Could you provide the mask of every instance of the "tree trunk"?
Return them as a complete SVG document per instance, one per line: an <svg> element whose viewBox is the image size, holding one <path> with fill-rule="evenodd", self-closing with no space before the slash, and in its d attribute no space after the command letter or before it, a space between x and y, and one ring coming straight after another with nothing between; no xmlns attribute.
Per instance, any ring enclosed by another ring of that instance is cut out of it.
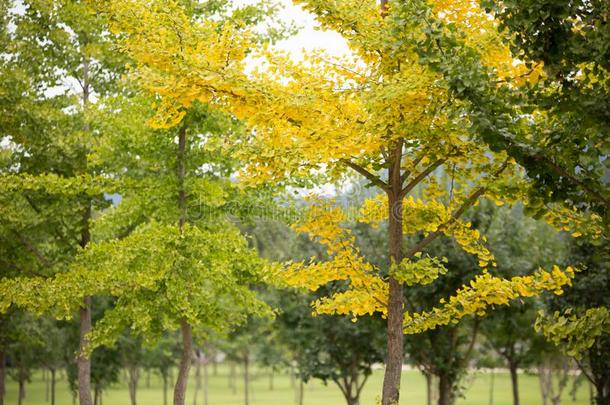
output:
<svg viewBox="0 0 610 405"><path fill-rule="evenodd" d="M90 379L91 367L90 359L84 355L84 350L87 344L88 340L86 336L91 330L91 297L84 297L83 305L80 309L80 328L79 353L77 362L78 374L78 379L79 401L80 405L92 405L91 388L91 383ZM79 243L81 248L85 248L89 243L91 239L90 226L89 222L91 218L92 212L91 197L85 196L85 207L82 216L81 238ZM83 60L82 95L83 110L87 108L91 91L89 78L90 60L85 56ZM85 121L84 129L87 133L90 129L89 123ZM87 155L86 152L83 156L85 167L87 163Z"/></svg>
<svg viewBox="0 0 610 405"><path fill-rule="evenodd" d="M426 380L426 404L428 405L432 405L432 388L433 390L432 381L432 374L427 372L422 372Z"/></svg>
<svg viewBox="0 0 610 405"><path fill-rule="evenodd" d="M137 388L139 380L139 370L137 366L130 366L128 370L128 379L129 393L131 405L137 405Z"/></svg>
<svg viewBox="0 0 610 405"><path fill-rule="evenodd" d="M4 351L0 351L0 405L4 405L5 387L6 364L6 356Z"/></svg>
<svg viewBox="0 0 610 405"><path fill-rule="evenodd" d="M403 321L404 317L403 300L403 286L390 275L389 282L389 292L387 326L387 345L386 364L383 385L382 405L398 404L403 360ZM388 204L389 208L388 218L389 222L389 255L390 263L400 263L402 259L402 244L403 240L402 217L402 197L401 193L402 185L400 167L402 152L402 147L400 143L392 154L389 176Z"/></svg>
<svg viewBox="0 0 610 405"><path fill-rule="evenodd" d="M164 373L162 377L163 381L163 404L166 405L167 405L167 400L168 382L168 377L167 373Z"/></svg>
<svg viewBox="0 0 610 405"><path fill-rule="evenodd" d="M50 370L51 376L51 405L55 405L56 393L56 371L54 368Z"/></svg>
<svg viewBox="0 0 610 405"><path fill-rule="evenodd" d="M489 403L489 405L493 405L494 401L494 393L495 373L495 368L491 368L490 384Z"/></svg>
<svg viewBox="0 0 610 405"><path fill-rule="evenodd" d="M439 391L438 405L453 405L454 400L453 389L453 383L447 374L440 374L438 377L438 393Z"/></svg>
<svg viewBox="0 0 610 405"><path fill-rule="evenodd" d="M289 371L290 380L290 384L292 389L296 390L296 373L293 367L291 367Z"/></svg>
<svg viewBox="0 0 610 405"><path fill-rule="evenodd" d="M518 370L517 366L514 362L510 362L509 365L510 374L511 378L512 390L513 401L513 405L519 405L519 399L518 376Z"/></svg>
<svg viewBox="0 0 610 405"><path fill-rule="evenodd" d="M45 381L45 402L49 402L50 392L50 381L47 375L47 370L48 369L44 368L42 370L42 378L44 383Z"/></svg>
<svg viewBox="0 0 610 405"><path fill-rule="evenodd" d="M99 385L95 385L94 390L94 405L102 405L103 399L103 393L102 386L98 384Z"/></svg>
<svg viewBox="0 0 610 405"><path fill-rule="evenodd" d="M302 379L300 377L299 381L298 398L298 405L303 405L304 401L304 383Z"/></svg>
<svg viewBox="0 0 610 405"><path fill-rule="evenodd" d="M201 353L198 351L196 352L195 361L196 366L195 371L195 387L193 399L193 405L197 405L197 398L202 385L201 378Z"/></svg>
<svg viewBox="0 0 610 405"><path fill-rule="evenodd" d="M26 393L25 389L26 381L25 379L20 377L18 383L19 390L18 395L18 405L23 405L23 401L25 400Z"/></svg>
<svg viewBox="0 0 610 405"><path fill-rule="evenodd" d="M174 405L184 405L189 372L192 359L192 334L191 327L184 318L180 323L181 327L182 343L182 354L179 371L174 390Z"/></svg>
<svg viewBox="0 0 610 405"><path fill-rule="evenodd" d="M206 358L206 362L204 364L204 370L203 389L204 401L204 405L209 405L208 396L209 383L208 362Z"/></svg>
<svg viewBox="0 0 610 405"><path fill-rule="evenodd" d="M237 393L236 381L236 367L234 362L230 360L229 364L230 368L228 382L229 380L229 387L232 391L233 395Z"/></svg>
<svg viewBox="0 0 610 405"><path fill-rule="evenodd" d="M89 357L86 356L85 352L88 340L87 335L90 332L92 323L91 318L91 297L85 297L84 300L83 305L80 310L80 328L79 349L79 353L77 361L78 373L78 381L79 403L81 405L92 405L90 375L91 365Z"/></svg>
<svg viewBox="0 0 610 405"><path fill-rule="evenodd" d="M249 354L247 351L244 356L244 403L245 405L249 405Z"/></svg>
<svg viewBox="0 0 610 405"><path fill-rule="evenodd" d="M269 390L272 391L274 390L274 374L273 370L272 370L269 375Z"/></svg>

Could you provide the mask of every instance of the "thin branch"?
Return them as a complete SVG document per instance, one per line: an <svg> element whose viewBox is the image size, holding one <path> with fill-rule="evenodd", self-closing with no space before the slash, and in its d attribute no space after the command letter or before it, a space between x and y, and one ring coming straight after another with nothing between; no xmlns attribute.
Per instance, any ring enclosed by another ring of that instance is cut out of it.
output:
<svg viewBox="0 0 610 405"><path fill-rule="evenodd" d="M33 254L40 263L45 266L50 267L52 266L51 261L42 254L39 249L38 249L27 239L23 235L13 229L12 231L18 238L21 243L25 246L28 251Z"/></svg>
<svg viewBox="0 0 610 405"><path fill-rule="evenodd" d="M436 231L430 233L408 252L404 257L407 258L412 258L417 253L423 250L428 245L443 233L443 231L455 223L464 213L472 205L487 191L487 187L480 187L467 198L458 209L454 211L449 220L438 227ZM506 160L496 173L492 177L496 177L506 169L508 165L508 161Z"/></svg>
<svg viewBox="0 0 610 405"><path fill-rule="evenodd" d="M439 159L432 164L417 176L408 184L401 190L400 198L402 198L408 194L411 191L422 181L427 177L448 159L444 158L443 159Z"/></svg>
<svg viewBox="0 0 610 405"><path fill-rule="evenodd" d="M388 184L383 181L377 176L376 176L361 166L352 162L347 159L340 159L341 162L354 170L368 179L371 183L376 185L384 190L388 191Z"/></svg>
<svg viewBox="0 0 610 405"><path fill-rule="evenodd" d="M356 398L359 398L362 390L366 383L370 375L371 374L366 374L364 377L364 378L360 384L358 385L356 394Z"/></svg>
<svg viewBox="0 0 610 405"><path fill-rule="evenodd" d="M472 353L476 340L478 333L480 321L479 318L475 318L474 323L471 339L467 349L463 358L464 364L465 365L467 365L469 359Z"/></svg>
<svg viewBox="0 0 610 405"><path fill-rule="evenodd" d="M561 176L565 177L573 184L580 187L586 191L590 195L600 202L604 204L609 211L610 209L610 200L601 195L598 191L592 189L585 183L577 178L573 175L566 171L566 169L559 165L555 163L546 157L542 155L538 155L533 156L534 159L542 162L549 166L556 173Z"/></svg>
<svg viewBox="0 0 610 405"><path fill-rule="evenodd" d="M527 72L514 77L509 79L504 79L495 81L494 83L497 84L504 83L508 83L515 79L525 77L530 75L540 64L540 62L535 65Z"/></svg>

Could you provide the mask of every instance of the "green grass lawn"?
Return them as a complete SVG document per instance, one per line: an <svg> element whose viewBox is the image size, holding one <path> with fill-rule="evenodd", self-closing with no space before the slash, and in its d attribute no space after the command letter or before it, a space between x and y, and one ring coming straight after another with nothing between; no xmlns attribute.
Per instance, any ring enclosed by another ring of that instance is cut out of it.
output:
<svg viewBox="0 0 610 405"><path fill-rule="evenodd" d="M269 376L261 371L253 376L251 386L251 405L291 405L295 403L295 390L288 375L276 375L274 379L274 390L269 390ZM228 384L228 369L219 366L218 375L214 375L210 367L209 405L240 405L244 403L242 377L237 377L237 393L233 393ZM464 383L466 385L465 398L458 401L458 405L488 405L490 393L490 374L477 373L468 377ZM305 385L304 399L305 405L342 405L344 401L338 389L333 385L325 386L317 380ZM404 371L402 381L401 404L425 405L425 379L416 371ZM138 397L138 405L163 405L161 381L154 375L150 379L151 387L146 389L146 376L142 374ZM540 393L537 377L529 375L520 375L520 384L521 404L526 405L541 404ZM512 405L509 374L499 371L495 376L494 405ZM28 387L25 405L43 405L48 403L45 399L45 384L40 373L36 373ZM121 382L103 393L103 405L130 405L126 383ZM370 378L362 394L361 405L375 404L379 394L383 375L382 371L378 369ZM563 403L575 405L587 405L589 397L587 384L581 384L577 394L577 399L574 403L569 396L570 385L566 390ZM57 405L71 405L72 401L66 380L58 381ZM8 381L6 401L8 405L17 403L17 385L12 381ZM192 403L194 382L191 376L187 404ZM197 403L203 405L203 393L200 393ZM168 401L171 405L171 390Z"/></svg>

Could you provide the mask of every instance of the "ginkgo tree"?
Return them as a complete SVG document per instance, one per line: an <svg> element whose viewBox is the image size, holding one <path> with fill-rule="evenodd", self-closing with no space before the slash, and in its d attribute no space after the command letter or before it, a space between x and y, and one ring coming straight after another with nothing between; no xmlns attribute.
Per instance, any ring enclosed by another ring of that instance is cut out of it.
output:
<svg viewBox="0 0 610 405"><path fill-rule="evenodd" d="M290 183L313 177L337 180L351 174L360 174L383 193L363 205L359 218L368 223L388 222L388 269L378 269L365 261L354 244L354 235L340 225L347 219L340 209L323 203L315 205L298 229L309 233L327 247L331 260L323 263L295 263L280 274L292 285L314 289L333 280L349 280L347 289L314 303L317 312L362 315L378 311L388 320L386 365L382 404L397 403L399 394L404 332L412 333L454 321L471 314L483 315L489 306L507 304L516 297L537 295L544 289L560 293L574 275L571 268L564 272L558 268L508 280L494 277L486 270L494 265L493 255L485 246L485 238L459 217L483 196L499 202L527 201L528 184L514 160L472 140L468 116L461 114L442 76L420 63L416 47L417 32L406 32L400 24L401 14L389 3L337 1L298 1L305 9L313 13L322 27L336 31L345 38L353 54L339 58L311 51L301 63L271 48L261 47L252 53L252 41L238 22L191 21L177 1L129 1L97 3L101 10L111 16L112 29L126 35L121 47L137 62L131 76L144 88L160 96L155 125L166 127L180 126L192 103L201 102L235 115L251 129L250 137L240 143L239 156L247 162L239 177L246 183ZM454 238L465 251L478 257L483 273L440 308L421 314L404 314L403 285L429 283L446 271L442 258L430 257L422 253L431 242L441 236ZM464 30L487 52L486 62L506 78L527 76L521 80L536 80L536 74L527 75L525 67L513 63L510 53L496 38L497 32ZM468 18L474 11L469 7L457 7L459 2L434 2L436 12ZM451 181L442 184L431 174L442 169ZM246 56L259 63L246 74ZM549 220L557 220L560 214L550 213ZM414 242L406 248L406 235ZM483 13L480 9L473 14L480 19Z"/></svg>
<svg viewBox="0 0 610 405"><path fill-rule="evenodd" d="M49 276L66 268L79 250L87 246L91 240L90 221L95 210L107 206L102 193L112 190L111 181L100 176L88 164L88 154L91 146L96 140L90 115L95 108L95 99L117 91L117 79L124 67L124 55L111 51L112 41L99 15L87 12L87 5L81 1L58 0L31 0L21 1L5 0L0 7L2 17L0 108L0 136L3 141L3 155L9 155L9 162L2 168L1 187L3 214L2 237L23 241L11 250L17 255L35 259L13 261L20 271L2 273L3 277L39 275ZM91 405L90 384L90 360L83 356L77 356L79 398L82 404ZM80 345L84 347L91 322L91 305L89 297L83 297L79 313L81 334Z"/></svg>

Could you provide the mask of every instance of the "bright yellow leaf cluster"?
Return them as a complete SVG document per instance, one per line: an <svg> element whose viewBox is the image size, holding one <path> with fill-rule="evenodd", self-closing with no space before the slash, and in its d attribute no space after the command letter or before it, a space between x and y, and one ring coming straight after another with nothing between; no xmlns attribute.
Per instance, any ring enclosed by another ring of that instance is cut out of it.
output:
<svg viewBox="0 0 610 405"><path fill-rule="evenodd" d="M563 288L571 285L575 274L573 268L569 267L562 271L558 266L554 266L550 272L540 269L530 276L519 276L508 279L498 278L486 272L478 276L468 285L461 288L448 301L440 300L442 306L423 313L405 314L404 325L404 333L413 334L451 323L456 323L465 316L471 315L484 316L489 307L504 305L509 305L511 301L521 297L530 297L538 295L544 291L551 291L558 295L563 294Z"/></svg>
<svg viewBox="0 0 610 405"><path fill-rule="evenodd" d="M330 260L318 260L314 257L307 263L289 263L280 275L288 285L305 288L314 291L324 285L334 281L347 281L349 284L346 291L336 293L329 297L324 298L314 303L315 313L334 313L345 314L350 313L355 316L379 312L385 315L388 291L388 284L378 276L377 268L366 262L355 245L355 238L349 229L342 227L342 223L346 220L344 213L341 208L332 206L332 201L315 204L309 209L303 221L293 228L298 231L307 233L311 238L326 246Z"/></svg>
<svg viewBox="0 0 610 405"><path fill-rule="evenodd" d="M452 221L451 208L435 200L425 201L409 196L403 200L403 232L407 235L422 232L426 235L432 232L442 232L445 236L453 238L464 251L478 257L481 267L486 267L490 262L495 266L493 254L484 246L485 238L478 230L472 229L471 224L458 219ZM364 201L358 221L376 226L382 221L388 220L388 205L387 196L380 194Z"/></svg>

